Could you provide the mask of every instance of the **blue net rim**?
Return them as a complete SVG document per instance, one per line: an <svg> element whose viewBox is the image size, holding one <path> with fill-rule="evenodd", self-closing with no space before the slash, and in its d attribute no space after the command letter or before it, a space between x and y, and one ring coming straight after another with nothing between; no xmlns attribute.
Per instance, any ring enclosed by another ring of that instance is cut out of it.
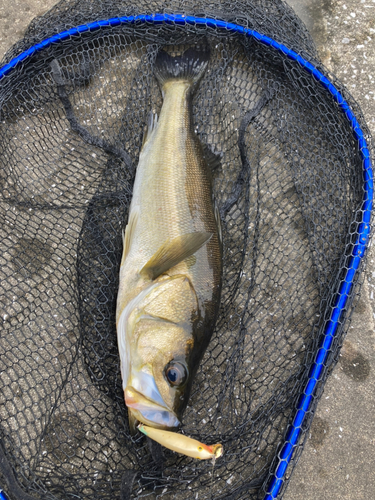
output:
<svg viewBox="0 0 375 500"><path fill-rule="evenodd" d="M309 378L299 402L293 421L290 426L283 445L278 455L278 460L272 477L269 483L264 500L272 500L276 499L283 485L287 469L291 461L302 431L304 421L313 401L314 394L328 358L330 349L340 322L341 315L345 309L355 281L357 272L365 255L369 241L371 216L373 200L373 174L370 154L364 134L354 114L342 95L326 76L311 63L293 50L265 35L237 24L217 19L176 14L156 13L117 17L105 20L101 20L78 26L54 35L34 45L14 58L7 64L0 68L0 82L18 66L35 54L54 44L62 42L74 36L104 28L116 27L122 25L150 23L155 24L198 25L242 34L278 51L297 64L316 79L331 95L347 118L357 141L360 154L362 159L364 190L362 209L362 219L359 225L358 233L345 275L338 290L336 302L334 306L329 320L326 326L323 338L310 371Z"/></svg>

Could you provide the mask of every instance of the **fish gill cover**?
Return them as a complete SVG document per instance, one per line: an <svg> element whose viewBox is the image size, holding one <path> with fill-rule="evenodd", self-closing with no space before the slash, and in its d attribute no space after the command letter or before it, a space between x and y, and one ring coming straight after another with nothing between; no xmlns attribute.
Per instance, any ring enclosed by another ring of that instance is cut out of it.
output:
<svg viewBox="0 0 375 500"><path fill-rule="evenodd" d="M0 84L1 245L0 296L2 326L0 344L0 484L12 500L53 499L264 499L281 459L291 462L289 475L301 450L328 373L336 362L346 329L363 264L371 203L371 169L364 170L370 137L357 106L345 89L321 66L309 34L290 8L281 1L150 1L64 0L42 17L33 21L24 37L5 56ZM225 453L214 466L161 449L139 433L131 436L123 396L116 336L115 315L122 242L139 154L150 111L159 112L163 100L152 69L161 48L175 54L198 43L210 45L210 61L193 99L193 123L200 142L220 158L220 166L213 171L213 190L220 214L223 237L223 280L220 310L214 333L195 378L189 402L183 417L182 432L205 443L223 443ZM302 404L304 418L295 425L301 434L291 436L291 426ZM333 335L323 351L319 349L333 317ZM310 379L315 383L310 403L302 398ZM288 480L278 471L280 494L280 499ZM269 38L262 38L232 27L245 27ZM321 352L319 370L314 372L314 361ZM343 97L353 113L343 110Z"/></svg>

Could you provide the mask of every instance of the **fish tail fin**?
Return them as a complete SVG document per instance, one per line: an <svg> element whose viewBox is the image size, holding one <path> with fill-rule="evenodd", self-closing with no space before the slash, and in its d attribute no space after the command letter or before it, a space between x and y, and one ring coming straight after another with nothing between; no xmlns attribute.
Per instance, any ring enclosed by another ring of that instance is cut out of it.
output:
<svg viewBox="0 0 375 500"><path fill-rule="evenodd" d="M155 63L154 73L162 90L166 83L172 80L186 80L191 82L192 90L194 90L202 77L207 67L210 55L209 46L205 45L206 46L190 48L184 52L181 56L170 56L166 51L160 51L157 56Z"/></svg>

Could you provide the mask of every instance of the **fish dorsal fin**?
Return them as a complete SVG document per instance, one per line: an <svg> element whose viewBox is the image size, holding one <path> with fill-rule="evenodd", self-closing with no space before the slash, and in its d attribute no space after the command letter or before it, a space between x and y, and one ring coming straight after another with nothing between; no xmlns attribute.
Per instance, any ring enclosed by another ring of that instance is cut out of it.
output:
<svg viewBox="0 0 375 500"><path fill-rule="evenodd" d="M153 280L165 272L192 255L207 242L212 238L212 233L202 232L195 232L182 235L172 239L168 239L156 252L145 265L139 273L142 274Z"/></svg>
<svg viewBox="0 0 375 500"><path fill-rule="evenodd" d="M158 122L158 115L152 111L151 110L148 116L147 128L144 134L142 144L142 148L146 143L149 139L156 127Z"/></svg>
<svg viewBox="0 0 375 500"><path fill-rule="evenodd" d="M204 158L207 163L207 164L213 173L218 172L221 167L221 161L222 155L218 153L214 153L208 145L204 143L202 143L203 154Z"/></svg>
<svg viewBox="0 0 375 500"><path fill-rule="evenodd" d="M130 212L128 223L125 229L123 236L123 252L122 256L121 265L122 266L129 252L134 232L136 226L138 221L139 212L136 208Z"/></svg>

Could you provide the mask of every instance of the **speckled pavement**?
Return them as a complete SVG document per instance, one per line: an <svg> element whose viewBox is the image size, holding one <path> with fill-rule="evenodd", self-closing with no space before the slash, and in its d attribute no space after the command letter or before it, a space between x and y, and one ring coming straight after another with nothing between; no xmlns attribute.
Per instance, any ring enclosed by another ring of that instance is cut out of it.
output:
<svg viewBox="0 0 375 500"><path fill-rule="evenodd" d="M373 244L369 251L367 270L363 287L338 364L329 378L315 416L308 441L293 475L284 500L369 500L375 498L375 358L374 299L375 277L375 252ZM375 0L287 0L305 22L313 36L323 62L336 77L343 82L359 104L373 136L375 131Z"/></svg>
<svg viewBox="0 0 375 500"><path fill-rule="evenodd" d="M339 362L327 382L323 396L319 404L305 449L292 477L283 500L372 500L375 496L375 330L374 326L375 306L375 251L373 246L369 252L367 269L360 299L357 305ZM323 62L345 85L360 105L371 132L375 137L375 0L287 0L306 24L313 36ZM56 4L57 0L0 0L0 57L22 36L27 26L34 17L42 14Z"/></svg>

